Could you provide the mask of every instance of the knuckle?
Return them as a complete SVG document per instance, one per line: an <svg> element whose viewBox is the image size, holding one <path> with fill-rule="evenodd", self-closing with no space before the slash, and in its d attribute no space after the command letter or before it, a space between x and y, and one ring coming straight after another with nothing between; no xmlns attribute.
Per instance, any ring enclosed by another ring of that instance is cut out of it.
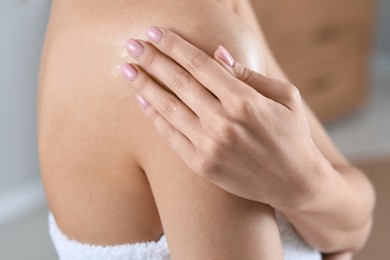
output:
<svg viewBox="0 0 390 260"><path fill-rule="evenodd" d="M208 179L210 174L209 168L209 164L208 161L205 161L201 159L200 158L196 166L196 171L198 174L200 176L204 178Z"/></svg>
<svg viewBox="0 0 390 260"><path fill-rule="evenodd" d="M248 117L251 117L253 113L253 107L251 103L248 99L242 98L240 98L236 103L234 107L234 113L235 117L233 118L237 121L246 120L248 120Z"/></svg>
<svg viewBox="0 0 390 260"><path fill-rule="evenodd" d="M250 85L256 80L257 74L258 73L256 73L250 69L244 66L238 78L242 81L249 85Z"/></svg>
<svg viewBox="0 0 390 260"><path fill-rule="evenodd" d="M206 55L201 53L198 53L194 54L189 57L189 61L188 61L191 68L195 70L199 70L206 67L208 63L209 59L210 58Z"/></svg>
<svg viewBox="0 0 390 260"><path fill-rule="evenodd" d="M156 122L159 116L158 112L154 109L149 109L147 115L147 116L151 122L156 124Z"/></svg>
<svg viewBox="0 0 390 260"><path fill-rule="evenodd" d="M177 39L174 34L168 33L163 37L163 46L164 50L170 53L171 52L174 50L177 43Z"/></svg>
<svg viewBox="0 0 390 260"><path fill-rule="evenodd" d="M205 178L208 179L212 179L213 174L215 173L217 168L215 162L213 161L208 157L203 155L203 156L200 157L197 164L197 171L200 176Z"/></svg>
<svg viewBox="0 0 390 260"><path fill-rule="evenodd" d="M232 123L226 120L222 120L217 124L217 128L215 132L214 141L211 146L210 148L211 156L216 156L222 152L225 149L229 148L230 144L233 142L236 137L236 133L235 131Z"/></svg>
<svg viewBox="0 0 390 260"><path fill-rule="evenodd" d="M216 178L216 174L222 170L223 162L222 163L223 152L223 148L218 141L212 138L203 139L203 143L198 147L198 153L197 157L196 164L197 173L203 177L212 180Z"/></svg>
<svg viewBox="0 0 390 260"><path fill-rule="evenodd" d="M300 101L301 100L300 91L295 86L290 84L288 88L286 90L286 95L287 101L293 104Z"/></svg>
<svg viewBox="0 0 390 260"><path fill-rule="evenodd" d="M176 74L172 77L170 85L173 88L171 89L175 89L179 91L183 91L188 85L190 81L190 78L188 74L183 73L179 72L181 73Z"/></svg>
<svg viewBox="0 0 390 260"><path fill-rule="evenodd" d="M174 135L174 131L172 127L170 126L166 126L161 132L161 136L169 143L171 143L172 140Z"/></svg>
<svg viewBox="0 0 390 260"><path fill-rule="evenodd" d="M167 119L172 118L175 113L177 109L177 105L175 101L171 99L170 99L164 103L163 104L161 110L163 114L164 114Z"/></svg>
<svg viewBox="0 0 390 260"><path fill-rule="evenodd" d="M134 86L136 90L138 93L142 93L147 86L151 84L151 79L143 73L142 74L140 70L140 72L138 76L135 81L135 85Z"/></svg>
<svg viewBox="0 0 390 260"><path fill-rule="evenodd" d="M146 67L152 67L155 63L157 55L157 51L153 50L148 53L148 55L145 55L144 59L143 60L143 65Z"/></svg>

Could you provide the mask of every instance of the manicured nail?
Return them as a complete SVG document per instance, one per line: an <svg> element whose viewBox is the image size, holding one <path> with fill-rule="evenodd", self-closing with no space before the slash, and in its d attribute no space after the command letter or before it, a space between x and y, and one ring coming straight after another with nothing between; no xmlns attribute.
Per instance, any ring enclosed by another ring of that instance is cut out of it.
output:
<svg viewBox="0 0 390 260"><path fill-rule="evenodd" d="M230 53L222 46L220 44L217 50L216 55L227 65L231 67L233 66L235 61L234 60Z"/></svg>
<svg viewBox="0 0 390 260"><path fill-rule="evenodd" d="M129 39L126 43L126 48L131 55L137 58L143 54L144 50L144 46L138 41L133 39Z"/></svg>
<svg viewBox="0 0 390 260"><path fill-rule="evenodd" d="M154 27L150 27L146 29L146 34L149 39L154 42L159 43L163 35L161 31L158 28Z"/></svg>
<svg viewBox="0 0 390 260"><path fill-rule="evenodd" d="M150 105L148 101L141 96L139 95L136 96L137 101L143 110L144 109L145 109Z"/></svg>
<svg viewBox="0 0 390 260"><path fill-rule="evenodd" d="M121 65L121 72L122 74L127 80L132 81L137 77L138 73L137 69L132 65L126 63Z"/></svg>

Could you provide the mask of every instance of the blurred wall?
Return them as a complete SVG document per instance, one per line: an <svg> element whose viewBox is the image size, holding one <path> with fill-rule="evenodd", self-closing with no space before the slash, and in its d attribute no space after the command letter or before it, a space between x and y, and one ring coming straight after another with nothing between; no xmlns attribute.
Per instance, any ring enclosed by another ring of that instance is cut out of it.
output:
<svg viewBox="0 0 390 260"><path fill-rule="evenodd" d="M379 0L378 2L378 6L377 11L378 9L377 24L377 29L376 34L377 32L376 41L376 45L379 50L379 51L383 51L388 53L390 56L390 0Z"/></svg>
<svg viewBox="0 0 390 260"><path fill-rule="evenodd" d="M0 51L1 55L0 62L0 202L2 196L6 191L14 189L19 184L38 178L39 173L36 134L36 112L37 78L39 67L39 61L49 9L50 0L0 0Z"/></svg>

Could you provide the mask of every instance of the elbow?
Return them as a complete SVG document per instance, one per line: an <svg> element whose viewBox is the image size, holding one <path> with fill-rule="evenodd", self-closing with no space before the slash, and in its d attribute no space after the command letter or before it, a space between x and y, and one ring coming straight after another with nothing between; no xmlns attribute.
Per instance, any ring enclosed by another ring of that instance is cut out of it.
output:
<svg viewBox="0 0 390 260"><path fill-rule="evenodd" d="M331 253L350 252L354 253L363 249L367 243L371 234L374 218L374 211L376 203L376 193L373 185L366 175L358 169L349 165L338 166L334 168L343 173L343 177L350 180L348 181L355 184L350 186L352 189L352 197L357 198L355 201L356 208L360 209L356 213L356 218L349 230L339 231L341 232L337 243L336 241L328 241L322 245L338 245L339 249L331 248L324 248L322 252Z"/></svg>
<svg viewBox="0 0 390 260"><path fill-rule="evenodd" d="M352 254L357 252L363 249L367 243L369 239L371 233L373 221L373 217L371 216L364 225L357 229L352 231L345 231L345 233L338 236L338 239L335 239L335 237L331 237L318 242L315 246L318 250L327 255L331 257L339 256L351 253ZM339 258L328 258L331 259L339 259ZM345 258L340 258L341 260Z"/></svg>
<svg viewBox="0 0 390 260"><path fill-rule="evenodd" d="M374 187L366 175L362 174L366 181L367 187L366 205L366 212L368 212L368 214L366 218L366 220L363 225L362 225L355 231L351 237L351 241L356 241L351 248L350 252L357 252L363 249L367 243L371 234L373 224L374 220L374 211L376 203L376 193Z"/></svg>
<svg viewBox="0 0 390 260"><path fill-rule="evenodd" d="M359 251L363 249L366 245L368 241L371 234L373 223L373 216L370 217L370 218L361 229L357 231L356 238L357 238L355 243L351 246L350 250L347 250L354 253Z"/></svg>
<svg viewBox="0 0 390 260"><path fill-rule="evenodd" d="M333 252L329 251L322 254L323 260L352 260L355 253L363 249L365 246L369 238L371 231L372 223L372 219L370 219L368 223L364 226L361 232L360 238L356 240L356 242L352 245L351 245L349 249L345 250L340 250L336 252Z"/></svg>

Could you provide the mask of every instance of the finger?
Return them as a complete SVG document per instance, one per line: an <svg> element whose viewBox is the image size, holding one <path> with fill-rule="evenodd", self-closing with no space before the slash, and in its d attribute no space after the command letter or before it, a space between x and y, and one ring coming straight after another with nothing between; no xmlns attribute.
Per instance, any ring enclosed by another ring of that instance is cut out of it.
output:
<svg viewBox="0 0 390 260"><path fill-rule="evenodd" d="M197 79L200 83L221 100L227 97L231 97L230 93L234 93L238 84L233 84L234 80L213 58L198 48L194 46L172 31L163 28L149 27L146 32L147 37L151 40L155 47L178 63Z"/></svg>
<svg viewBox="0 0 390 260"><path fill-rule="evenodd" d="M174 127L191 141L195 141L200 130L199 118L183 103L176 97L165 90L159 85L146 73L140 68L130 64L123 64L121 67L121 71L123 75L131 84L139 95L142 96L146 103L141 104L145 111L152 107L154 109L161 115Z"/></svg>
<svg viewBox="0 0 390 260"><path fill-rule="evenodd" d="M215 52L214 57L222 66L226 70L233 75L238 79L244 82L266 97L284 105L285 106L291 109L295 104L296 100L299 99L300 95L298 89L294 86L292 84L274 79L269 78L261 74L254 71L234 60L230 54L223 46L219 46Z"/></svg>
<svg viewBox="0 0 390 260"><path fill-rule="evenodd" d="M195 153L195 148L192 142L184 135L173 126L156 110L153 107L149 106L143 110L146 116L155 128L157 132L180 157L187 163L192 163ZM142 100L144 98L138 95L137 98L138 100Z"/></svg>
<svg viewBox="0 0 390 260"><path fill-rule="evenodd" d="M129 52L144 70L160 81L176 94L185 104L199 116L204 116L220 106L219 100L205 88L184 69L179 65L151 45L143 41L131 39L127 41L126 47Z"/></svg>

